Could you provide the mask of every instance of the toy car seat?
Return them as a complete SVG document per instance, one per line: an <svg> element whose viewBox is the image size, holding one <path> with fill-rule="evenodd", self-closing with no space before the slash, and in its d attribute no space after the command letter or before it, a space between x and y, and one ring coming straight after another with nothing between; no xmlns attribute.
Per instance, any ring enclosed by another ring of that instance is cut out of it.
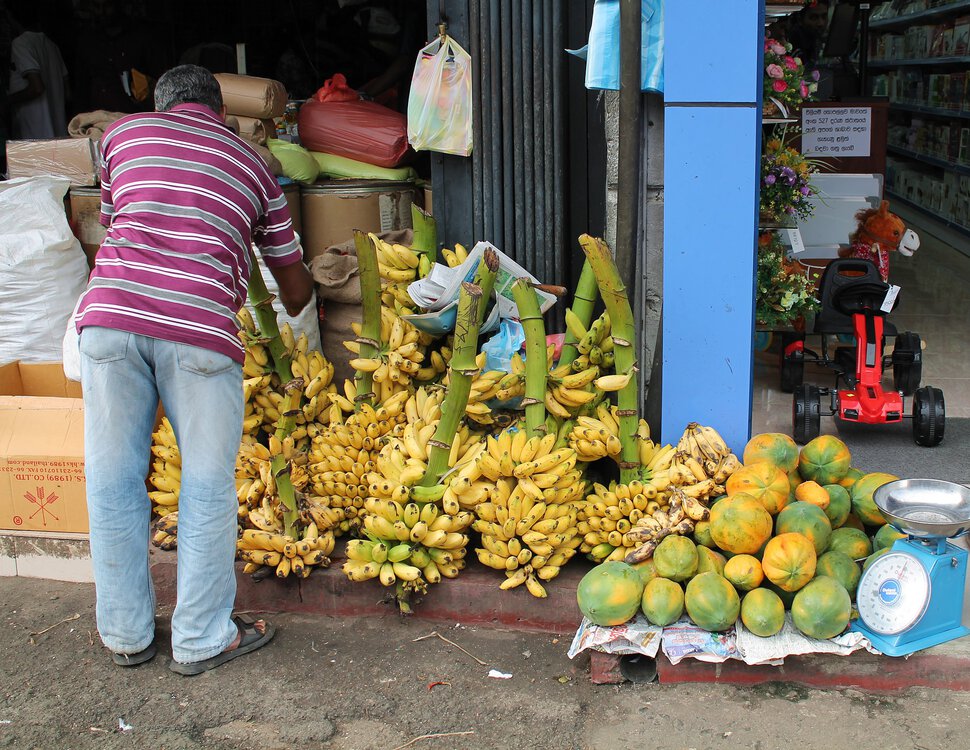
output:
<svg viewBox="0 0 970 750"><path fill-rule="evenodd" d="M891 286L882 280L877 267L872 261L852 258L840 258L829 263L822 275L819 286L821 308L815 318L813 332L824 336L835 335L843 338L853 334L852 314L862 309L867 301L874 314L887 315L878 308ZM893 367L894 388L911 396L920 385L922 344L918 334L911 332L899 333L896 327L888 320L883 323L883 336L896 338L891 359ZM844 373L848 386L854 386L855 346L839 346L834 353L835 365ZM898 295L893 304L893 310L899 305Z"/></svg>

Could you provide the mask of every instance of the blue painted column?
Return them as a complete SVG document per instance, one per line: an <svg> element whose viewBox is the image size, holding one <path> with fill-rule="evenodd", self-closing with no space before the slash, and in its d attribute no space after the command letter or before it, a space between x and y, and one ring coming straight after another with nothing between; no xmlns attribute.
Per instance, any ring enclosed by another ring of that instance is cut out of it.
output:
<svg viewBox="0 0 970 750"><path fill-rule="evenodd" d="M685 3L675 1L666 4L665 31L665 147L662 418L662 441L675 443L689 421L714 426L739 455L750 434L753 378L753 346L760 140L764 0L695 0Z"/></svg>

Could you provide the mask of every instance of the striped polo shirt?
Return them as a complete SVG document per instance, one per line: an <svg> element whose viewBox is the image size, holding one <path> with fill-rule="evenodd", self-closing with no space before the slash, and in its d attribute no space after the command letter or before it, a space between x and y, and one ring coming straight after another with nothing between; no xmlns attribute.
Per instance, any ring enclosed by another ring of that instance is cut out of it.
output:
<svg viewBox="0 0 970 750"><path fill-rule="evenodd" d="M77 328L100 326L215 350L242 363L243 353L234 316L245 300L250 272L250 246L256 244L269 268L303 261L285 199L278 184L258 154L228 128L216 114L201 104L180 104L167 112L134 114L118 120L106 130L102 140L101 223L108 228L77 315Z"/></svg>

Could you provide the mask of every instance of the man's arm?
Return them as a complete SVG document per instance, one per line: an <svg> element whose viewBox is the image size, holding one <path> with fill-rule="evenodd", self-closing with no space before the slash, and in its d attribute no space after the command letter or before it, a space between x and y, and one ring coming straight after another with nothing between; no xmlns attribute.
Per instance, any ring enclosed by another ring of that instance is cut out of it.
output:
<svg viewBox="0 0 970 750"><path fill-rule="evenodd" d="M19 105L39 97L45 92L45 87L39 71L28 71L22 74L27 82L27 86L19 91L9 94L7 98L9 104L13 106Z"/></svg>
<svg viewBox="0 0 970 750"><path fill-rule="evenodd" d="M270 266L269 270L279 286L280 299L289 317L296 317L306 306L312 298L314 289L313 279L307 267L301 260L284 266Z"/></svg>

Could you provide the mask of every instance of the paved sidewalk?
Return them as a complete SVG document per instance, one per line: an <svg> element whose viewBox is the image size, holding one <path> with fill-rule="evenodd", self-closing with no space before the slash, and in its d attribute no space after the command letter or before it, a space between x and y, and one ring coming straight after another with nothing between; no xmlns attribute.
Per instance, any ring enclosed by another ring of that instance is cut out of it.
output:
<svg viewBox="0 0 970 750"><path fill-rule="evenodd" d="M273 644L197 678L183 678L167 670L169 607L159 611L159 656L148 665L125 671L111 664L94 631L92 585L0 577L0 695L0 748L150 748L170 750L250 748L317 750L394 750L422 735L446 735L420 740L407 747L432 750L552 748L780 748L797 737L801 746L837 749L963 748L970 733L970 692L917 688L888 698L855 690L819 690L781 683L743 687L715 684L597 686L590 682L585 658L571 662L564 656L572 633L516 632L385 616L356 618L300 614L272 615L280 630ZM488 678L491 668L513 675L507 680ZM415 641L436 630L453 644L433 637Z"/></svg>

